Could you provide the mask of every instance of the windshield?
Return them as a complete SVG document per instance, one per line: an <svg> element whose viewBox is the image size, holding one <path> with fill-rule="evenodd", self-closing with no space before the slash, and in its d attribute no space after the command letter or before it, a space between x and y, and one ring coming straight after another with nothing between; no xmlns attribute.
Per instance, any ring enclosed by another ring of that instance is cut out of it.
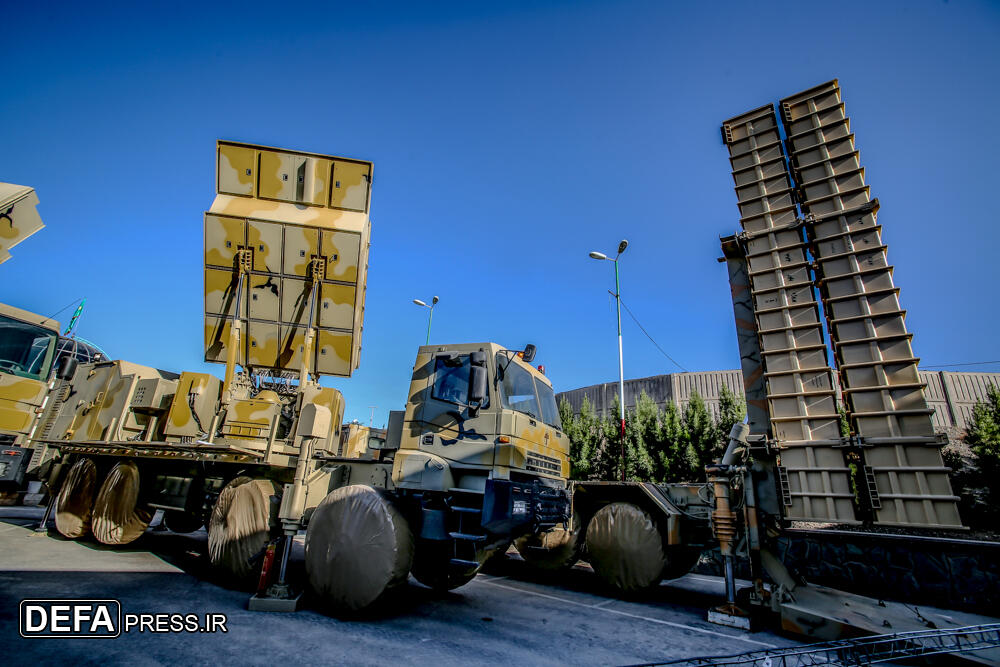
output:
<svg viewBox="0 0 1000 667"><path fill-rule="evenodd" d="M527 414L561 430L561 424L552 389L541 381L537 381L529 371L513 361L504 353L497 353L497 366L501 382L501 394L503 407Z"/></svg>
<svg viewBox="0 0 1000 667"><path fill-rule="evenodd" d="M0 372L11 373L18 376L42 380L46 380L50 368L57 336L55 332L0 315Z"/></svg>
<svg viewBox="0 0 1000 667"><path fill-rule="evenodd" d="M537 378L535 380L540 405L542 412L542 420L546 423L562 431L562 428L557 405L552 388Z"/></svg>

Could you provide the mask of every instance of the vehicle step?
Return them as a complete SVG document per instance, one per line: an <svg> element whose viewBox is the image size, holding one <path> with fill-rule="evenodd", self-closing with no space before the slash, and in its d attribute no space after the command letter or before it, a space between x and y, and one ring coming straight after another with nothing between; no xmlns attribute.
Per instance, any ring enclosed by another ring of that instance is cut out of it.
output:
<svg viewBox="0 0 1000 667"><path fill-rule="evenodd" d="M458 532L450 532L449 536L454 539L459 540L477 542L481 542L486 540L486 535L481 535Z"/></svg>
<svg viewBox="0 0 1000 667"><path fill-rule="evenodd" d="M455 558L450 559L450 565L456 567L460 567L465 569L472 568L478 568L481 564L477 561L473 561Z"/></svg>
<svg viewBox="0 0 1000 667"><path fill-rule="evenodd" d="M457 506L451 506L450 509L457 512L464 513L481 513L481 509L477 508Z"/></svg>

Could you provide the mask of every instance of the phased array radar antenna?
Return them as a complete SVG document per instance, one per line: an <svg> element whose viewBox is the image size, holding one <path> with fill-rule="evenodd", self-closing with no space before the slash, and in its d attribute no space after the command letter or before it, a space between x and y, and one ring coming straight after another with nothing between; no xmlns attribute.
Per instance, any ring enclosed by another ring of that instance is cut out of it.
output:
<svg viewBox="0 0 1000 667"><path fill-rule="evenodd" d="M349 377L360 363L370 229L369 210L372 162L223 141L217 143L217 195L205 218L204 310L205 314L205 361L227 363L224 401L237 364L251 370L297 371L301 380L322 375Z"/></svg>

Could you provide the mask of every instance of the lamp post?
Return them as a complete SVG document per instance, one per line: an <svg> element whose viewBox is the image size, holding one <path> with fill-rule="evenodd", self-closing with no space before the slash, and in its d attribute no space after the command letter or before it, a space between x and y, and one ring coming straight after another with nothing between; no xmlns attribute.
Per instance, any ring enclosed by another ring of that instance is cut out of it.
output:
<svg viewBox="0 0 1000 667"><path fill-rule="evenodd" d="M626 474L625 453L625 410L622 339L621 319L620 284L619 277L618 260L629 244L627 240L622 240L619 245L614 260L602 253L594 251L589 253L590 257L596 260L606 260L614 262L616 287L615 292L617 311L618 344L619 358L619 384L620 418L621 464L621 481L625 481Z"/></svg>
<svg viewBox="0 0 1000 667"><path fill-rule="evenodd" d="M413 303L419 306L424 307L429 309L429 314L427 330L427 335L425 344L429 346L429 338L433 313L433 309L439 300L439 296L433 296L431 305L429 305L423 301L418 299L413 299Z"/></svg>

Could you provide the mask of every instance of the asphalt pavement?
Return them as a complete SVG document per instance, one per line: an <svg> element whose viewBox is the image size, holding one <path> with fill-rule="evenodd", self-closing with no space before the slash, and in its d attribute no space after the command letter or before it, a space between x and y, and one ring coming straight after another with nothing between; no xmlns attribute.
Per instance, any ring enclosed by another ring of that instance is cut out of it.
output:
<svg viewBox="0 0 1000 667"><path fill-rule="evenodd" d="M296 613L268 613L247 611L248 592L217 586L207 565L205 530L185 535L150 530L127 547L109 548L92 541L68 541L52 531L35 534L31 529L41 516L40 508L0 507L0 628L6 665L37 665L55 661L77 665L127 663L131 665L192 664L278 664L282 662L364 665L456 665L513 663L533 665L628 665L707 655L725 655L799 643L770 632L749 633L707 623L705 610L723 601L723 584L720 578L692 574L665 584L641 599L623 600L602 593L594 573L582 565L560 574L539 574L512 555L463 587L441 595L413 581L377 613L353 618L339 618L322 613L308 604ZM19 632L19 604L24 599L115 599L126 614L225 614L227 631L156 634L135 627L114 639L22 637ZM291 581L300 586L304 575L301 536L297 541L289 569Z"/></svg>

